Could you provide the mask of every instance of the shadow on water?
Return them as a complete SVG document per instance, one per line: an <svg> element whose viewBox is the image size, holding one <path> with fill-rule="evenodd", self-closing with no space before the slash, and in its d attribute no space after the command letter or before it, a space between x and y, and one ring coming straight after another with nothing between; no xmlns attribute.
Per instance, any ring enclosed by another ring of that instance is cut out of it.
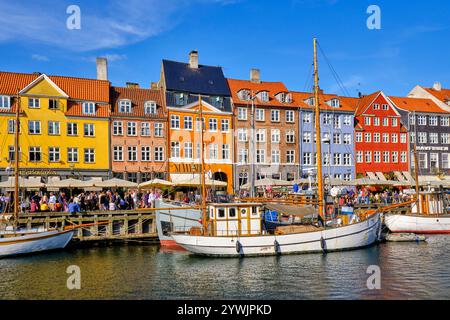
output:
<svg viewBox="0 0 450 320"><path fill-rule="evenodd" d="M184 252L161 252L157 246L120 246L74 249L24 257L0 260L0 298L5 299L419 299L423 298L450 299L450 259L447 245L450 237L434 236L427 244L405 243L387 243L360 250L335 253L261 257L238 259L221 259L196 257ZM71 265L78 265L81 270L81 290L68 290L66 284L68 276L66 269ZM381 290L368 290L366 283L368 278L367 267L375 264L381 268Z"/></svg>

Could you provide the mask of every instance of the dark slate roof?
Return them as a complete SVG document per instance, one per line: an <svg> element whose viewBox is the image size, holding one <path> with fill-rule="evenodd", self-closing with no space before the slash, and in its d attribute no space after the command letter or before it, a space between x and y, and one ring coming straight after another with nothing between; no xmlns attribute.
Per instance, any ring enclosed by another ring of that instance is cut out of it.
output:
<svg viewBox="0 0 450 320"><path fill-rule="evenodd" d="M231 97L224 97L223 100L223 104L224 105L220 106L215 105L214 99L211 97L206 96L202 96L201 99L206 102L210 104L220 110L224 112L232 112L231 101ZM171 92L167 91L166 94L166 103L168 107L180 107L180 106L176 104L175 92ZM187 100L185 105L187 105L198 101L198 95L194 94L187 94Z"/></svg>
<svg viewBox="0 0 450 320"><path fill-rule="evenodd" d="M230 96L230 90L227 82L225 78L221 67L199 65L198 69L191 69L188 63L184 63L167 60L163 60L163 68L167 90L172 91L177 91L201 94L223 96Z"/></svg>

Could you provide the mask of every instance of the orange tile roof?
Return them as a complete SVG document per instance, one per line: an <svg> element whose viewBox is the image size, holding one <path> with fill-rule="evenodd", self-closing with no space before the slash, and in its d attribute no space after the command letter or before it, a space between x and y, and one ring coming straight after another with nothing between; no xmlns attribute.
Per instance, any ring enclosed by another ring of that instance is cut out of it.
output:
<svg viewBox="0 0 450 320"><path fill-rule="evenodd" d="M391 97L390 95L389 99L399 108L408 111L428 112L435 113L449 113L442 109L437 105L430 99L417 98L403 97Z"/></svg>
<svg viewBox="0 0 450 320"><path fill-rule="evenodd" d="M82 104L81 102L69 101L68 103L67 110L65 113L66 116L82 117L99 118L108 118L110 115L110 110L111 106L108 104L96 104L96 111L94 115L84 114L82 112Z"/></svg>
<svg viewBox="0 0 450 320"><path fill-rule="evenodd" d="M62 90L69 96L69 99L109 103L109 81L92 79L61 76L53 76L49 75L48 77ZM37 78L41 75L33 72L32 74L26 73L0 72L0 94L14 95L24 88Z"/></svg>
<svg viewBox="0 0 450 320"><path fill-rule="evenodd" d="M359 116L366 110L370 103L372 103L377 97L381 92L382 91L378 91L366 96L363 96L359 99L356 110L355 111L355 116Z"/></svg>
<svg viewBox="0 0 450 320"><path fill-rule="evenodd" d="M450 101L450 89L443 89L439 91L437 91L432 88L424 88L425 90L437 98L441 101L447 103L445 102Z"/></svg>
<svg viewBox="0 0 450 320"><path fill-rule="evenodd" d="M358 98L348 97L342 97L335 94L329 94L319 93L319 101L321 110L334 110L347 111L354 112L358 104ZM298 106L309 109L313 109L314 107L304 102L309 98L313 97L314 94L310 92L291 92L293 97L293 103ZM331 107L327 102L335 98L340 100L340 107L338 108Z"/></svg>
<svg viewBox="0 0 450 320"><path fill-rule="evenodd" d="M248 80L227 79L228 83L232 96L234 104L250 104L250 101L242 100L238 97L238 92L245 89L253 91L253 94L263 91L267 91L269 94L269 102L263 102L258 99L255 100L255 104L261 106L296 106L291 103L282 103L274 96L279 93L284 92L288 93L289 91L285 85L281 82L268 82L262 81L259 83L252 82Z"/></svg>
<svg viewBox="0 0 450 320"><path fill-rule="evenodd" d="M141 88L113 87L111 87L111 94L112 111L111 115L117 117L123 117L121 116L130 117L159 118L167 117L164 106L164 95L162 90L147 89ZM118 112L118 104L120 99L127 99L131 100L132 104L132 113L122 113ZM146 101L152 101L156 102L157 108L157 114L145 114L144 105Z"/></svg>

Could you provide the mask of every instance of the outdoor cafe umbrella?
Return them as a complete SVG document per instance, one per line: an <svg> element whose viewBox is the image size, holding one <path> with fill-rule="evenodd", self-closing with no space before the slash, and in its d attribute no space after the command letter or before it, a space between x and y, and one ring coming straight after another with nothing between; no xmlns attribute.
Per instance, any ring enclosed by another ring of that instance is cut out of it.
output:
<svg viewBox="0 0 450 320"><path fill-rule="evenodd" d="M94 187L94 181L90 180L91 181L84 181L76 179L70 178L66 179L57 181L51 181L45 185L49 188L67 188L72 189L77 188L81 189L90 187Z"/></svg>
<svg viewBox="0 0 450 320"><path fill-rule="evenodd" d="M44 184L39 180L41 179L34 179L30 178L28 179L23 177L19 177L19 188L30 189L38 189L44 187ZM13 177L9 177L8 180L0 183L0 188L11 189L15 188L15 178Z"/></svg>
<svg viewBox="0 0 450 320"><path fill-rule="evenodd" d="M138 187L141 189L156 187L160 188L163 187L173 186L174 184L172 182L156 178L157 179L150 180L139 184Z"/></svg>
<svg viewBox="0 0 450 320"><path fill-rule="evenodd" d="M187 180L181 180L174 182L174 186L187 186L185 187L193 186L197 186L201 185L200 177L194 177L194 178ZM205 181L205 185L210 186L225 187L228 185L227 182L220 181L211 179L206 177Z"/></svg>
<svg viewBox="0 0 450 320"><path fill-rule="evenodd" d="M135 188L139 185L138 184L133 182L121 179L115 178L114 178L102 181L95 181L94 184L96 187L109 188Z"/></svg>

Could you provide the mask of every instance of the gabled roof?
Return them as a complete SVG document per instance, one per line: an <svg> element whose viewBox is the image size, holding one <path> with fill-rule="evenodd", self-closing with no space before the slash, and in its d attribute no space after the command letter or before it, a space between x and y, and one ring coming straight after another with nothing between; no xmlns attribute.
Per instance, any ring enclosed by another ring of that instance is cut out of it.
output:
<svg viewBox="0 0 450 320"><path fill-rule="evenodd" d="M363 96L359 99L357 107L355 111L355 116L359 116L365 112L365 111L373 102L382 92L380 91L378 91L366 96Z"/></svg>
<svg viewBox="0 0 450 320"><path fill-rule="evenodd" d="M164 101L163 94L162 90L147 89L141 88L113 87L111 87L110 95L111 95L112 112L110 113L114 116L121 116L153 118L160 118L166 115L164 107ZM120 99L126 99L131 100L132 106L132 113L122 113L118 112L118 105ZM146 101L154 101L157 106L157 113L154 115L145 114L144 107Z"/></svg>
<svg viewBox="0 0 450 320"><path fill-rule="evenodd" d="M436 90L432 88L422 88L425 90L429 93L431 94L441 101L445 103L448 101L450 101L450 89L442 89L439 91Z"/></svg>
<svg viewBox="0 0 450 320"><path fill-rule="evenodd" d="M266 82L262 81L257 83L249 80L227 79L231 91L233 102L236 104L248 104L252 101L241 100L238 94L241 90L250 90L253 94L257 94L258 92L267 91L269 95L269 101L263 102L256 97L255 104L262 106L294 106L294 103L283 103L278 100L275 96L280 93L283 92L289 93L289 91L285 85L281 82Z"/></svg>
<svg viewBox="0 0 450 320"><path fill-rule="evenodd" d="M190 67L189 63L185 63L168 60L162 60L165 83L168 91L177 91L209 95L226 96L230 96L230 91L221 67L200 65L195 69Z"/></svg>
<svg viewBox="0 0 450 320"><path fill-rule="evenodd" d="M55 76L49 75L48 78L59 88L73 100L80 100L98 102L109 103L109 81L92 79L61 76ZM3 72L0 71L0 94L9 95L15 95L33 82L42 75L38 73L25 73Z"/></svg>
<svg viewBox="0 0 450 320"><path fill-rule="evenodd" d="M403 97L388 97L398 108L407 111L413 111L431 113L449 113L442 109L437 105L430 99L419 98Z"/></svg>

